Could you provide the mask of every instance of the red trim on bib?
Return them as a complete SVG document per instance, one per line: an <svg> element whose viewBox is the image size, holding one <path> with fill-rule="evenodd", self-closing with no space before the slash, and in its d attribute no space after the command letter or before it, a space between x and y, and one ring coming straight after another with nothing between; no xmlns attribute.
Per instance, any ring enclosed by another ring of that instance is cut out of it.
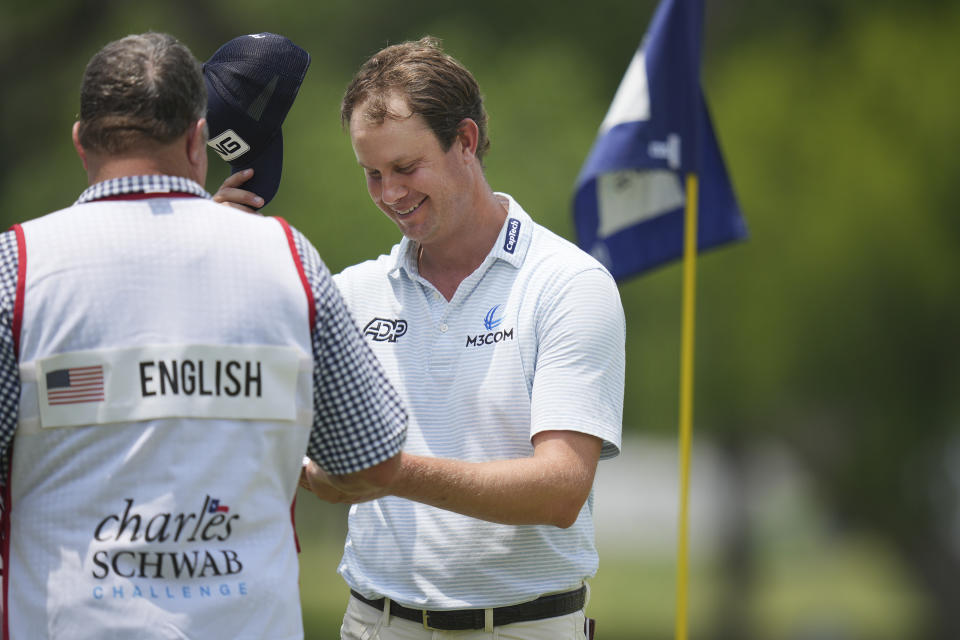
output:
<svg viewBox="0 0 960 640"><path fill-rule="evenodd" d="M286 235L291 253L293 258L308 300L309 310L309 324L310 336L312 337L316 321L316 316L315 301L312 290L301 261L293 236L292 231L287 221L279 217L274 217L281 225Z"/></svg>
<svg viewBox="0 0 960 640"><path fill-rule="evenodd" d="M313 333L316 321L316 309L314 296L297 249L291 228L285 219L279 217L275 217L283 229L287 239L289 247L306 295L308 304L309 320L309 334L312 340ZM301 549L296 529L295 516L296 495L295 495L290 508L290 514L297 554L301 553Z"/></svg>
<svg viewBox="0 0 960 640"><path fill-rule="evenodd" d="M301 554L301 548L296 528L295 518L296 498L296 494L295 492L293 499L290 510L292 528L293 528L295 546L297 554Z"/></svg>
<svg viewBox="0 0 960 640"><path fill-rule="evenodd" d="M18 270L15 300L13 323L12 329L14 342L15 355L19 360L19 352L24 304L25 286L27 262L27 253L24 233L21 225L16 224L12 226L16 237L18 253Z"/></svg>

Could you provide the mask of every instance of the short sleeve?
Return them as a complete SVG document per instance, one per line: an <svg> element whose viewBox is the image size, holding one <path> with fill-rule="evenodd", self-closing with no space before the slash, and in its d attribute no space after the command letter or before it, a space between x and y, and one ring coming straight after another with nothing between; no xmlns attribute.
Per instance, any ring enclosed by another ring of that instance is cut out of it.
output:
<svg viewBox="0 0 960 640"><path fill-rule="evenodd" d="M543 302L537 313L537 333L538 345L532 393L531 420L531 435L544 430L575 430L596 436L604 440L600 458L612 458L619 453L621 444L625 362L625 319L617 287L611 276L602 268L583 270L567 280Z"/></svg>

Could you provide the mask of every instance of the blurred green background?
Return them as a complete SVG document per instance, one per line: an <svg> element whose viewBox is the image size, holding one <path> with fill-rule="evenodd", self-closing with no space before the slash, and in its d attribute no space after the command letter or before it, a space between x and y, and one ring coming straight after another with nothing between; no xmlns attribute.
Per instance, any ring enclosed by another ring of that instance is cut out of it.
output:
<svg viewBox="0 0 960 640"><path fill-rule="evenodd" d="M693 492L690 637L707 640L880 640L960 638L960 295L960 218L954 201L960 143L960 4L955 2L707 0L702 78L717 132L751 235L749 241L708 253L699 262ZM656 3L597 0L587 3L449 2L178 0L150 4L115 0L6 0L0 8L0 182L4 227L70 204L85 186L85 175L69 141L81 75L88 58L108 40L152 29L176 34L203 61L232 36L261 31L283 33L313 54L311 69L284 127L286 157L280 193L264 212L286 217L313 241L332 270L389 250L399 233L370 203L337 112L341 93L356 66L383 45L432 33L476 74L486 97L493 146L486 162L490 185L515 196L539 222L572 239L572 185L624 71L648 24ZM672 264L621 285L628 325L624 455L598 470L596 503L601 564L587 612L598 618L600 639L670 639L674 617L680 297L680 267ZM347 590L335 571L345 527L344 509L299 496L304 619L308 638L336 638ZM210 152L210 192L227 176L226 165Z"/></svg>

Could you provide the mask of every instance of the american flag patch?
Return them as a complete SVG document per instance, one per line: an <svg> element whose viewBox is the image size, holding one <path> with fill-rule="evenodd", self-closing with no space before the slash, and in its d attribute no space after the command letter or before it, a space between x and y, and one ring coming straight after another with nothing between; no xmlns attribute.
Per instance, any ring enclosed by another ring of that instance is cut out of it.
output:
<svg viewBox="0 0 960 640"><path fill-rule="evenodd" d="M46 375L47 401L49 405L59 405L96 402L105 400L104 389L104 368L102 364L97 366L79 367L50 371Z"/></svg>

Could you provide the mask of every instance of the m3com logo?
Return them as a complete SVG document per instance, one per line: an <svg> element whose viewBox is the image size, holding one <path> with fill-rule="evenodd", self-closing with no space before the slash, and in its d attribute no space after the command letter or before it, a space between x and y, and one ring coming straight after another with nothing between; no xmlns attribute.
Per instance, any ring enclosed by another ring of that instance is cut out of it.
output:
<svg viewBox="0 0 960 640"><path fill-rule="evenodd" d="M497 311L503 306L499 304L490 309L485 316L484 321L484 326L487 331L492 331L502 323L502 316L498 318L496 315Z"/></svg>
<svg viewBox="0 0 960 640"><path fill-rule="evenodd" d="M483 319L483 325L487 332L472 336L466 336L466 342L465 347L480 347L487 345L496 344L508 340L512 341L514 338L514 329L498 329L503 321L503 316L498 314L504 305L498 304L488 310Z"/></svg>

